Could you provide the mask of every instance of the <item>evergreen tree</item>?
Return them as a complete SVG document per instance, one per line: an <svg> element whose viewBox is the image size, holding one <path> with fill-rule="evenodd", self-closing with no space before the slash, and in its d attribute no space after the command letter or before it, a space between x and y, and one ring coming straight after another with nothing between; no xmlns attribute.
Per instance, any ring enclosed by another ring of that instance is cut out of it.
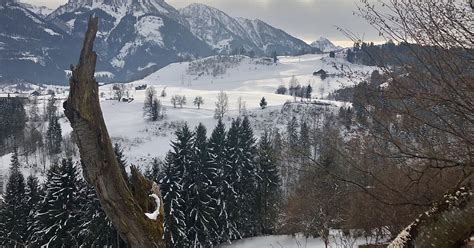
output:
<svg viewBox="0 0 474 248"><path fill-rule="evenodd" d="M242 180L242 175L243 161L242 157L243 151L241 151L240 137L241 121L239 118L233 120L227 134L225 147L227 148L225 153L226 159L222 174L223 178L223 200L227 206L227 218L228 223L231 223L236 230L235 237L230 237L230 239L237 239L242 237L241 230L242 232L243 212L248 210L246 209L240 209L241 205L240 202L243 193Z"/></svg>
<svg viewBox="0 0 474 248"><path fill-rule="evenodd" d="M78 246L79 242L77 234L78 216L77 217L78 207L77 171L71 159L63 159L60 165L55 164L49 169L45 187L46 193L37 215L35 217L34 228L32 229L34 233L31 237L30 244L35 247L39 247L47 244L50 247L74 247Z"/></svg>
<svg viewBox="0 0 474 248"><path fill-rule="evenodd" d="M26 124L26 114L23 103L20 99L16 98L7 97L7 98L0 99L0 142L3 142L4 139L16 137L22 135Z"/></svg>
<svg viewBox="0 0 474 248"><path fill-rule="evenodd" d="M189 189L192 183L191 178L196 175L190 175L194 153L193 149L194 135L185 124L176 131L177 140L172 142L172 151L167 157L166 165L164 169L164 177L162 181L165 185L163 188L164 193L165 215L165 237L170 247L186 247L189 243L186 231L186 221L190 217L189 209L186 204L189 200Z"/></svg>
<svg viewBox="0 0 474 248"><path fill-rule="evenodd" d="M148 120L152 121L156 121L162 118L162 106L161 101L156 98L156 90L151 86L146 90L144 103L143 110L143 114Z"/></svg>
<svg viewBox="0 0 474 248"><path fill-rule="evenodd" d="M58 154L61 152L62 132L61 127L58 121L58 117L54 114L49 121L49 123L47 131L47 137L46 135L47 140L48 148L50 155Z"/></svg>
<svg viewBox="0 0 474 248"><path fill-rule="evenodd" d="M56 104L57 98L56 100L55 96L54 92L53 92L48 100L48 102L46 106L45 116L44 120L46 121L50 121L54 115L55 117L56 115L57 108Z"/></svg>
<svg viewBox="0 0 474 248"><path fill-rule="evenodd" d="M211 247L213 240L217 235L217 224L212 215L213 214L212 199L211 195L215 191L214 187L211 183L211 179L216 177L215 170L207 164L209 160L208 158L206 129L204 125L200 123L196 130L196 137L194 141L194 158L190 167L189 178L185 179L189 185L187 189L189 195L186 204L188 207L187 213L189 213L187 224L188 233L188 237L193 247Z"/></svg>
<svg viewBox="0 0 474 248"><path fill-rule="evenodd" d="M262 234L273 234L276 227L275 227L278 216L278 205L280 197L280 184L281 180L278 171L275 151L272 147L272 143L266 130L260 139L258 147L258 157L257 161L259 169L258 172L258 177L257 202L259 229Z"/></svg>
<svg viewBox="0 0 474 248"><path fill-rule="evenodd" d="M263 109L265 109L267 105L267 104L266 100L263 96L260 102L260 107Z"/></svg>
<svg viewBox="0 0 474 248"><path fill-rule="evenodd" d="M209 166L216 171L217 175L212 181L211 185L213 185L215 190L212 194L214 201L214 210L213 219L216 220L218 227L218 238L217 243L230 241L238 238L241 236L238 232L235 220L231 215L231 208L236 205L235 194L236 194L233 188L233 181L229 181L229 174L231 176L232 168L228 163L228 146L226 138L227 134L223 123L220 118L217 125L214 129L208 142L209 160Z"/></svg>
<svg viewBox="0 0 474 248"><path fill-rule="evenodd" d="M294 149L297 145L298 141L298 130L297 132L298 126L298 122L295 116L288 122L287 127L287 134L288 142L290 149Z"/></svg>
<svg viewBox="0 0 474 248"><path fill-rule="evenodd" d="M79 184L81 187L79 194L78 205L79 219L77 229L73 232L77 233L82 247L112 247L116 248L121 247L126 247L125 242L120 237L118 233L113 226L111 222L107 217L101 206L93 186L89 185L84 181L80 181Z"/></svg>
<svg viewBox="0 0 474 248"><path fill-rule="evenodd" d="M27 222L28 230L26 234L26 239L27 239L32 235L31 230L31 226L33 226L34 220L35 215L39 208L39 204L41 200L42 196L42 193L39 184L38 178L32 175L31 175L27 178L26 191L26 203L28 215Z"/></svg>
<svg viewBox="0 0 474 248"><path fill-rule="evenodd" d="M185 231L186 225L185 214L183 210L185 207L185 203L182 197L183 188L180 182L181 180L182 172L174 164L174 154L170 151L166 157L163 169L163 177L160 182L160 187L163 194L165 216L164 225L165 229L164 236L167 246L168 247L183 247L187 244L186 229Z"/></svg>
<svg viewBox="0 0 474 248"><path fill-rule="evenodd" d="M237 163L241 165L240 172L240 179L236 188L239 197L238 204L240 213L238 214L239 218L239 228L241 235L248 236L255 236L257 233L257 226L256 197L258 182L256 159L256 142L250 122L247 116L244 118L238 131L239 139L237 145L238 146L237 150L238 154Z"/></svg>
<svg viewBox="0 0 474 248"><path fill-rule="evenodd" d="M310 130L306 122L304 120L301 124L300 128L300 132L298 146L299 146L298 153L302 163L305 164L310 161L311 153Z"/></svg>
<svg viewBox="0 0 474 248"><path fill-rule="evenodd" d="M127 164L124 153L123 152L123 148L119 143L115 143L114 146L114 152L116 156L118 164L121 170L123 177L126 181L129 186L130 186L130 179L126 171Z"/></svg>
<svg viewBox="0 0 474 248"><path fill-rule="evenodd" d="M305 89L304 96L305 94L305 98L310 99L311 99L312 92L313 90L311 86L312 85L308 85Z"/></svg>
<svg viewBox="0 0 474 248"><path fill-rule="evenodd" d="M152 121L156 121L163 118L162 107L161 101L155 98L154 100L153 98L152 104L150 116L150 120Z"/></svg>
<svg viewBox="0 0 474 248"><path fill-rule="evenodd" d="M0 245L8 247L15 247L18 245L24 244L26 240L27 230L27 219L28 215L27 198L25 192L25 184L24 177L20 170L20 165L18 158L17 150L15 148L12 156L8 180L4 197L4 201L1 210L0 223L1 221L1 234Z"/></svg>
<svg viewBox="0 0 474 248"><path fill-rule="evenodd" d="M153 158L150 166L145 172L145 176L150 180L154 181L155 182L160 182L162 178L162 172L164 165L163 161L158 158L154 157L156 158Z"/></svg>
<svg viewBox="0 0 474 248"><path fill-rule="evenodd" d="M39 114L38 101L37 96L34 96L31 102L29 112L29 118L31 122L38 122L40 118Z"/></svg>

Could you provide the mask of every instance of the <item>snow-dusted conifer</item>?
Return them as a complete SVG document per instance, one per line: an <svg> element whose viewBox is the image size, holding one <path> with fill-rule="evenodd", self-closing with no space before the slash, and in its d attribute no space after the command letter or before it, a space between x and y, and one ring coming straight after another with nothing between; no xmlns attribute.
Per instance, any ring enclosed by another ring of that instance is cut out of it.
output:
<svg viewBox="0 0 474 248"><path fill-rule="evenodd" d="M163 198L165 209L165 237L168 247L186 247L189 243L186 230L186 220L189 215L187 207L185 204L188 198L188 194L187 190L189 187L190 170L191 162L194 156L193 149L194 135L186 124L176 131L177 140L172 142L172 151L167 155L165 165L163 171L163 177L161 181L161 188L164 194Z"/></svg>
<svg viewBox="0 0 474 248"><path fill-rule="evenodd" d="M217 225L212 215L213 213L213 200L211 196L215 190L211 180L216 177L215 169L210 166L208 162L209 154L207 148L207 142L206 129L203 124L199 124L196 130L196 136L194 142L194 156L192 164L189 168L190 172L187 178L183 179L190 185L187 188L188 194L188 198L186 202L188 217L187 223L188 237L192 247L211 247L213 244L213 240L217 235Z"/></svg>
<svg viewBox="0 0 474 248"><path fill-rule="evenodd" d="M1 234L0 245L7 247L14 247L19 244L23 244L25 242L27 233L27 225L28 209L26 205L25 184L24 177L20 170L20 165L18 158L17 150L15 148L11 161L9 176L4 197L4 201L0 213L0 228Z"/></svg>
<svg viewBox="0 0 474 248"><path fill-rule="evenodd" d="M52 155L57 154L61 152L62 132L61 127L58 121L58 117L56 115L52 115L51 119L49 121L47 132L47 136L46 136L48 147L49 153Z"/></svg>
<svg viewBox="0 0 474 248"><path fill-rule="evenodd" d="M213 216L214 220L217 222L218 228L218 235L215 242L226 242L240 237L236 227L235 220L230 217L230 210L232 202L227 200L229 196L227 193L231 196L236 195L232 188L232 183L227 180L228 173L232 168L228 166L227 157L226 131L224 124L220 118L217 125L214 129L208 142L209 160L209 166L215 170L217 174L217 176L211 179L215 190L212 194L214 200L215 206L214 205L215 210Z"/></svg>
<svg viewBox="0 0 474 248"><path fill-rule="evenodd" d="M280 196L280 183L281 181L278 170L277 165L275 150L273 149L271 140L267 131L261 136L258 146L258 157L257 161L258 165L258 179L257 200L257 206L258 212L257 212L259 232L263 234L273 234L275 230L275 226L278 216L278 208Z"/></svg>
<svg viewBox="0 0 474 248"><path fill-rule="evenodd" d="M241 212L239 215L239 226L241 234L247 237L257 235L257 220L258 218L256 208L257 179L256 150L255 140L249 118L245 116L238 131L239 135L238 148L237 150L238 154L238 164L240 165L241 177L236 187L239 197L239 208Z"/></svg>
<svg viewBox="0 0 474 248"><path fill-rule="evenodd" d="M78 193L77 184L78 181L76 168L71 159L63 159L60 165L55 164L49 169L46 184L46 194L42 202L38 213L35 217L34 228L34 233L30 239L30 244L35 247L39 247L47 244L50 247L72 247L76 246L78 242L77 237L76 227L78 223L77 208Z"/></svg>
<svg viewBox="0 0 474 248"><path fill-rule="evenodd" d="M241 190L242 176L242 160L240 146L239 148L240 136L239 130L241 127L241 122L239 118L233 120L226 137L225 152L226 161L222 169L223 185L223 200L227 206L227 221L229 224L229 239L235 239L241 237L239 226L242 220L241 216L243 212L248 210L240 209Z"/></svg>
<svg viewBox="0 0 474 248"><path fill-rule="evenodd" d="M27 235L27 239L32 235L31 228L33 226L34 220L35 215L39 208L39 204L42 197L42 192L39 185L39 181L37 177L32 175L31 175L27 178L26 189L26 203L28 215L27 222L27 228L28 226Z"/></svg>
<svg viewBox="0 0 474 248"><path fill-rule="evenodd" d="M166 157L163 169L163 177L160 182L160 187L162 191L164 204L165 216L165 240L168 247L180 247L187 243L186 232L186 227L184 211L184 200L182 197L182 185L180 184L181 174L173 164L174 160L172 152L169 152Z"/></svg>
<svg viewBox="0 0 474 248"><path fill-rule="evenodd" d="M75 228L77 228L78 238L80 240L82 247L125 247L124 241L122 240L103 210L96 194L95 189L84 181L79 182L80 188L78 203L79 223Z"/></svg>

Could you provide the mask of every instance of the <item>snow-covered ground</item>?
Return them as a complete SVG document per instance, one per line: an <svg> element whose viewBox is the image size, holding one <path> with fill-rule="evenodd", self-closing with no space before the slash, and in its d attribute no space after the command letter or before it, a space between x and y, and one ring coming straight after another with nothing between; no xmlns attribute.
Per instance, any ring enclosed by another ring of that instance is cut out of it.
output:
<svg viewBox="0 0 474 248"><path fill-rule="evenodd" d="M326 248L323 240L319 238L304 237L303 235L272 235L268 236L262 236L244 239L235 241L231 244L221 244L218 248ZM328 248L342 248L359 247L357 246L375 242L374 240L366 239L361 237L357 238L353 236L344 236L340 230L331 230L328 242Z"/></svg>
<svg viewBox="0 0 474 248"><path fill-rule="evenodd" d="M139 164L143 159L147 160L153 157L163 157L170 148L169 143L174 137L175 126L186 121L193 128L200 122L207 126L208 132L212 131L217 121L213 118L216 98L220 90L225 91L229 97L229 106L230 110L225 121L229 122L238 115L238 99L245 103L246 108L253 121L268 122L266 126L276 125L276 116L285 102L294 100L292 96L275 94L276 89L281 85L288 87L291 79L294 75L302 86L310 84L313 89L313 96L318 98L344 86L350 85L354 82L344 77L340 71L341 65L346 69L351 69L359 72L368 73L372 71L370 67L349 64L342 59L333 59L323 55L306 55L298 57L280 57L277 65L265 65L256 63L257 59L244 58L238 66L227 69L225 74L214 77L210 75L191 75L187 73L188 62L170 64L145 78L128 84L129 96L135 99L130 103L107 100L102 101L102 108L109 131L113 139L125 145L125 152L130 162ZM166 119L153 123L144 120L142 108L145 96L145 90L135 90L135 87L144 84L154 87L160 100L166 109ZM170 100L173 95L185 95L188 103L182 108L173 108ZM318 76L313 76L313 72L322 69L333 75L323 80ZM204 103L199 110L192 103L196 96L203 97ZM100 88L108 99L112 94L111 85L107 85ZM259 102L263 96L268 103L268 108L264 110L260 109ZM160 97L160 93L164 89L167 97ZM342 104L335 102L336 106Z"/></svg>
<svg viewBox="0 0 474 248"><path fill-rule="evenodd" d="M368 75L373 69L365 66L353 65L342 59L329 58L328 55L305 55L298 57L280 57L277 65L257 63L258 59L245 58L237 65L227 68L225 74L214 77L210 75L191 75L187 71L189 64L188 62L170 64L145 78L127 84L128 96L135 99L131 102L119 102L115 100L105 100L113 97L112 85L107 85L100 87L102 98L101 103L105 120L110 134L114 142L120 142L124 147L124 151L128 161L139 166L146 166L153 157L163 157L170 148L169 142L174 139L174 132L179 125L186 122L193 128L201 122L207 127L209 135L217 122L213 117L217 95L222 90L226 92L229 98L229 111L224 119L228 127L231 119L239 116L238 109L238 98L245 104L247 112L254 126L257 136L265 128L281 127L285 124L281 117L281 110L285 102L294 100L292 96L274 94L279 85L289 86L290 80L294 75L302 86L311 85L313 89L313 98L320 98L341 87L353 84L352 81L343 76L339 69L358 71ZM149 122L143 116L143 104L145 96L145 90L135 90L135 87L144 84L154 87L160 100L166 109L166 119L156 122ZM38 90L45 92L50 89L56 91L56 97L60 99L58 103L58 109L62 115L62 101L68 96L67 87L44 86L44 88L34 87L29 91ZM188 103L182 108L173 108L170 100L173 95L185 95ZM66 118L60 120L64 136L69 135L72 130ZM323 80L318 76L313 76L313 72L323 69L332 75ZM199 110L192 103L196 96L200 96L204 99L204 103ZM269 104L265 110L260 109L259 102L263 96ZM50 96L40 96L40 111ZM8 169L8 159L4 158L0 167ZM333 104L335 108L345 103L326 101ZM9 87L3 87L2 92L14 92ZM166 92L166 97L159 97L164 88Z"/></svg>
<svg viewBox="0 0 474 248"><path fill-rule="evenodd" d="M218 248L283 248L325 248L325 244L321 239L313 238L306 238L301 236L293 237L289 235L276 235L272 236L266 236L250 238L245 239L233 242L232 244L228 244L222 245Z"/></svg>

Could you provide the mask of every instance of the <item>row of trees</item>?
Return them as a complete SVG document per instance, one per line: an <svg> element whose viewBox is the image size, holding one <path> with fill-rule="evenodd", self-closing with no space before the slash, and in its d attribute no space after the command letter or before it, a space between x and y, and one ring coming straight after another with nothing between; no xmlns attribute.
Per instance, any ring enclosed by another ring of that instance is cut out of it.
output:
<svg viewBox="0 0 474 248"><path fill-rule="evenodd" d="M39 247L46 245L50 247L126 247L101 208L93 187L89 185L78 175L77 166L71 159L65 159L52 165L47 172L44 184L40 185L38 179L32 174L25 180L20 170L22 166L19 161L16 149L12 156L7 186L3 202L0 209L0 245L6 247L22 247L26 246ZM116 145L114 149L122 167L126 164L120 147Z"/></svg>
<svg viewBox="0 0 474 248"><path fill-rule="evenodd" d="M295 76L293 76L290 80L290 85L288 89L285 85L281 85L277 88L276 93L277 94L285 95L287 94L293 96L296 100L296 97L311 99L312 94L313 90L312 86L309 84L306 86L301 86L301 85Z"/></svg>
<svg viewBox="0 0 474 248"><path fill-rule="evenodd" d="M0 116L2 117L0 120L0 147L7 146L15 140L18 136L22 136L26 123L27 118L23 102L20 98L9 97L5 98L0 98Z"/></svg>
<svg viewBox="0 0 474 248"><path fill-rule="evenodd" d="M36 153L37 150L45 149L44 155L54 156L60 152L63 140L61 126L59 122L60 117L57 112L57 100L53 93L45 104L42 112L40 111L37 96L30 99L24 99L9 97L0 100L0 114L2 117L0 121L0 148L1 153L11 152L14 146L23 152L25 156ZM25 101L29 101L29 104L25 106Z"/></svg>
<svg viewBox="0 0 474 248"><path fill-rule="evenodd" d="M160 182L165 205L165 237L169 247L209 247L220 243L264 233L269 234L276 230L276 217L278 209L279 199L280 179L276 165L275 154L269 135L265 133L257 144L248 118L233 120L228 132L220 119L208 140L205 128L201 123L193 133L186 124L176 132L176 141L172 142L172 150L168 153L162 169L159 165L154 166L153 179Z"/></svg>

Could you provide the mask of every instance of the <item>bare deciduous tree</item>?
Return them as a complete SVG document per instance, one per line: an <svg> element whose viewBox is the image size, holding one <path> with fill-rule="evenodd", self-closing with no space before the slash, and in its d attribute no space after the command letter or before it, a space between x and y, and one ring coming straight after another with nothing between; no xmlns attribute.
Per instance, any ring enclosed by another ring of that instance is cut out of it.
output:
<svg viewBox="0 0 474 248"><path fill-rule="evenodd" d="M199 110L200 108L200 107L203 103L204 105L204 99L200 96L196 96L193 102L195 106L196 105L198 108Z"/></svg>
<svg viewBox="0 0 474 248"><path fill-rule="evenodd" d="M121 100L124 95L126 91L126 87L125 84L119 83L117 83L112 86L114 96L118 101L122 101Z"/></svg>
<svg viewBox="0 0 474 248"><path fill-rule="evenodd" d="M366 153L374 158L375 162L384 166L384 170L398 170L402 180L382 176L384 171L378 172L364 166L348 156L346 162L376 185L376 193L365 189L368 194L387 205L395 205L418 206L428 211L422 214L392 242L392 247L423 247L427 246L448 247L460 245L472 230L474 211L472 200L473 191L472 187L474 167L472 150L474 141L474 90L472 64L474 58L472 25L473 21L472 8L467 1L439 1L433 0L421 1L399 0L385 1L379 5L361 0L360 14L386 38L403 46L404 54L379 52L367 49L360 49L378 66L387 84L382 88L369 85L366 100L362 105L369 120L368 124L361 127L368 133L357 138L370 143L372 148ZM430 181L438 182L434 191L428 186ZM450 191L443 198L442 189ZM360 40L348 32L347 34L356 41ZM450 180L445 180L446 174ZM362 186L361 181L356 181Z"/></svg>
<svg viewBox="0 0 474 248"><path fill-rule="evenodd" d="M215 109L214 118L218 119L222 119L227 111L228 111L228 98L227 94L223 91L220 91L217 97L217 101L215 103L216 107Z"/></svg>

